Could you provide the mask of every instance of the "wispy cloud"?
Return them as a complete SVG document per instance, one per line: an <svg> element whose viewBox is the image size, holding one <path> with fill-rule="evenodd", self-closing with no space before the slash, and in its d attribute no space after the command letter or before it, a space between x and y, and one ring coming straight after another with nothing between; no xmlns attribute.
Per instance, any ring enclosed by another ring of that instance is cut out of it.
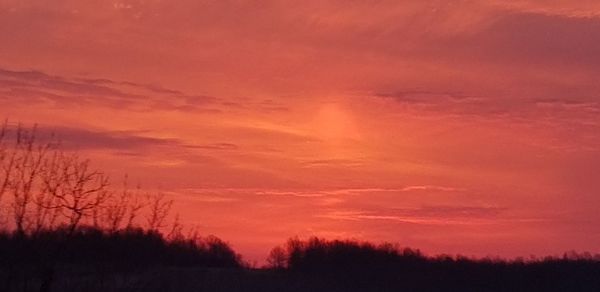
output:
<svg viewBox="0 0 600 292"><path fill-rule="evenodd" d="M353 221L372 220L380 220L404 223L434 225L469 225L492 224L497 223L500 215L506 209L494 207L460 206L424 206L419 208L405 209L388 209L368 211L341 211L335 210L324 214L318 215L319 217L337 220L349 220Z"/></svg>
<svg viewBox="0 0 600 292"><path fill-rule="evenodd" d="M233 151L238 149L237 145L229 143L197 144L192 144L177 138L165 138L153 136L152 132L140 130L136 131L117 131L97 130L60 126L49 127L47 126L35 126L36 138L42 141L50 141L54 143L58 143L62 149L70 151L106 150L115 155L135 157L139 157L151 151L156 151L160 148L164 148L161 153L168 150L177 153L185 149L189 149L202 151L219 150L228 150ZM10 123L8 130L9 136L15 134L17 125ZM194 154L188 153L181 153L182 156L189 156L193 158Z"/></svg>
<svg viewBox="0 0 600 292"><path fill-rule="evenodd" d="M178 90L167 89L157 85L140 84L131 82L100 79L69 78L51 75L38 71L15 71L0 68L0 85L4 85L0 92L0 101L4 101L7 106L15 106L24 105L26 101L34 101L44 103L49 103L53 106L61 108L71 108L75 106L87 106L91 105L107 107L122 110L126 109L142 111L153 110L207 111L214 110L218 99L209 96L187 95Z"/></svg>
<svg viewBox="0 0 600 292"><path fill-rule="evenodd" d="M218 193L238 195L238 194L251 195L266 196L287 197L285 196L294 197L316 198L327 197L339 197L366 194L387 193L417 192L420 191L443 192L456 192L463 191L466 189L431 185L415 185L398 188L362 188L340 189L273 189L237 188L205 188L187 189L186 192L197 193Z"/></svg>

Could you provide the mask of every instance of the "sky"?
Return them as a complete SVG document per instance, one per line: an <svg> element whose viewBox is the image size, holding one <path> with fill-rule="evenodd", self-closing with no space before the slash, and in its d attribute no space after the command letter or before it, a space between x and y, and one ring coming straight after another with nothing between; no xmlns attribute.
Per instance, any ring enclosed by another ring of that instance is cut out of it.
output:
<svg viewBox="0 0 600 292"><path fill-rule="evenodd" d="M113 177L127 175L147 189L162 191L175 199L174 207L186 225L223 238L250 261L262 262L271 248L294 236L397 242L435 255L439 253L503 257L557 255L570 250L600 253L600 2L591 0L387 1L308 0L304 1L90 0L0 0L0 116L14 123L39 124L40 131L55 132L67 149L80 152Z"/></svg>

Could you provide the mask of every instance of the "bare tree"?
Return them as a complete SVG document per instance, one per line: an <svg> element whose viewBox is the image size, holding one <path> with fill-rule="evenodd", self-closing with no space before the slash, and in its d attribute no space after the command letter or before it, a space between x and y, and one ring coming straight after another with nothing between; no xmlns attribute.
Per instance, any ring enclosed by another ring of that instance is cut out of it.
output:
<svg viewBox="0 0 600 292"><path fill-rule="evenodd" d="M111 195L106 202L105 206L103 206L102 210L98 209L99 211L103 211L103 219L106 229L110 232L115 232L119 230L123 222L126 218L127 213L129 210L129 205L132 198L135 194L128 187L128 179L126 175L123 184L123 188L120 192L116 192Z"/></svg>
<svg viewBox="0 0 600 292"><path fill-rule="evenodd" d="M284 248L277 246L271 250L267 259L268 266L272 268L277 269L285 268L287 263L287 254Z"/></svg>
<svg viewBox="0 0 600 292"><path fill-rule="evenodd" d="M167 200L162 192L148 197L150 209L146 219L147 219L148 229L152 231L158 232L159 228L165 227L164 222L169 213L172 206L173 202L172 200Z"/></svg>
<svg viewBox="0 0 600 292"><path fill-rule="evenodd" d="M36 199L38 210L36 225L36 229L42 229L45 223L52 228L59 214L64 216L68 224L68 238L72 235L84 217L88 216L100 208L110 195L107 189L109 184L108 177L101 172L95 170L91 170L89 160L81 160L75 155L66 155L56 150L53 155L45 161L44 170L41 174L42 185L41 190ZM45 269L39 291L49 291L54 277L55 263L50 262ZM60 245L55 253L60 254L65 245Z"/></svg>
<svg viewBox="0 0 600 292"><path fill-rule="evenodd" d="M136 192L133 193L131 198L128 204L128 214L127 218L126 229L130 229L134 227L135 221L139 214L140 210L146 206L146 202L145 201L141 199L140 189L139 185L136 189Z"/></svg>
<svg viewBox="0 0 600 292"><path fill-rule="evenodd" d="M201 239L199 230L198 226L191 226L193 227L189 228L186 236L187 239L195 244L197 244L201 242Z"/></svg>
<svg viewBox="0 0 600 292"><path fill-rule="evenodd" d="M145 201L141 196L140 188L130 190L125 179L122 190L117 191L109 189L109 179L104 173L91 168L89 160L80 159L77 155L61 151L52 136L50 140L39 140L36 136L37 127L25 128L20 125L13 129L6 120L0 127L0 203L4 196L8 196L8 203L0 205L0 222L5 218L14 219L14 227L17 234L25 235L36 234L43 230L52 230L60 223L66 223L69 231L64 235L68 240L79 226L90 221L104 232L117 232L123 228L132 228L140 214L145 215L148 230L158 232L166 226L166 220L174 202L161 193L147 196ZM174 241L184 239L183 228L177 215L168 233L164 238ZM44 264L45 273L40 290L47 291L52 281L55 263L51 261ZM223 249L225 245L218 241L209 241L207 243L211 249ZM59 254L66 251L66 245L59 245L53 253ZM194 242L200 242L198 235L194 233ZM147 206L149 210L141 210ZM6 206L11 207L5 212Z"/></svg>
<svg viewBox="0 0 600 292"><path fill-rule="evenodd" d="M63 156L62 152L55 150L45 158L40 174L41 185L35 197L34 198L35 208L33 216L33 232L36 233L45 228L49 229L53 228L60 214L60 208L50 208L50 206L57 205L57 194L63 182L63 177L60 171L60 160Z"/></svg>
<svg viewBox="0 0 600 292"><path fill-rule="evenodd" d="M14 160L14 156L12 156L8 149L9 148L7 144L6 139L8 131L8 122L9 121L5 120L0 129L0 222L3 228L8 222L7 209L2 203L2 198L7 189L8 188L11 176L10 175L12 171L12 167Z"/></svg>
<svg viewBox="0 0 600 292"><path fill-rule="evenodd" d="M46 156L54 148L53 139L45 141L38 141L36 135L37 126L27 129L19 124L10 136L7 120L0 129L0 200L7 193L11 195L8 207L0 206L7 212L2 212L3 217L8 214L12 217L17 233L23 234L29 226L33 225L35 230L39 230L42 226L47 212L38 203L43 200L46 191L42 180L46 165ZM36 206L35 210L31 210L33 202Z"/></svg>
<svg viewBox="0 0 600 292"><path fill-rule="evenodd" d="M1 168L0 185L0 201L10 185L10 181L12 177L12 174L17 154L16 146L11 149L7 142L8 130L8 123L9 122L5 121L0 131L0 164Z"/></svg>
<svg viewBox="0 0 600 292"><path fill-rule="evenodd" d="M14 149L14 153L11 159L12 168L10 168L8 188L12 194L12 200L11 205L17 233L24 233L27 226L28 212L35 192L37 191L40 184L39 178L42 171L44 159L47 152L51 147L50 143L36 143L36 129L35 125L30 131L28 131L19 126L16 133L16 140Z"/></svg>
<svg viewBox="0 0 600 292"><path fill-rule="evenodd" d="M108 177L101 172L95 170L91 170L89 160L85 160L81 161L77 156L73 155L68 157L64 156L60 159L59 168L59 175L52 185L57 191L50 192L55 203L46 207L51 208L58 208L67 221L71 232L75 230L83 218L91 215L94 209L99 208L108 199L109 195L108 187L109 183Z"/></svg>
<svg viewBox="0 0 600 292"><path fill-rule="evenodd" d="M183 233L183 226L180 222L180 218L178 213L177 215L176 213L174 221L169 232L167 236L167 239L171 241L179 241L184 239L185 237Z"/></svg>

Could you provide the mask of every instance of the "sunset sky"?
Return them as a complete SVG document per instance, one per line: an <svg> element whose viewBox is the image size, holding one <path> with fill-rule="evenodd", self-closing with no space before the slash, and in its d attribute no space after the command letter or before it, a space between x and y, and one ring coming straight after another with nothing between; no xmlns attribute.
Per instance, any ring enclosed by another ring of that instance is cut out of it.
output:
<svg viewBox="0 0 600 292"><path fill-rule="evenodd" d="M197 226L202 234L214 234L228 241L249 260L263 261L269 249L295 235L396 242L434 254L495 255L506 257L557 254L570 250L600 252L600 0L434 1L316 1L84 0L0 0L0 118L8 118L11 123L40 124L40 132L55 132L68 150L78 151L92 159L94 165L118 178L126 174L146 189L162 191L172 196L186 226Z"/></svg>

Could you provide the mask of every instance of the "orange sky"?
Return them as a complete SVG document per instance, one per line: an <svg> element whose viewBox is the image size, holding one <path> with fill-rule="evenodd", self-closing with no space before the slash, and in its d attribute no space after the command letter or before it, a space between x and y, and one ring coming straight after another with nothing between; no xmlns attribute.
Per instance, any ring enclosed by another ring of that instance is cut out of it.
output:
<svg viewBox="0 0 600 292"><path fill-rule="evenodd" d="M56 132L67 148L86 153L97 166L120 178L126 172L148 189L159 189L176 197L176 207L188 224L226 239L248 259L262 261L268 249L294 235L396 242L432 253L505 256L559 254L567 250L600 252L600 71L600 1L500 1L218 1L0 0L0 115L14 122L39 123L43 130Z"/></svg>

